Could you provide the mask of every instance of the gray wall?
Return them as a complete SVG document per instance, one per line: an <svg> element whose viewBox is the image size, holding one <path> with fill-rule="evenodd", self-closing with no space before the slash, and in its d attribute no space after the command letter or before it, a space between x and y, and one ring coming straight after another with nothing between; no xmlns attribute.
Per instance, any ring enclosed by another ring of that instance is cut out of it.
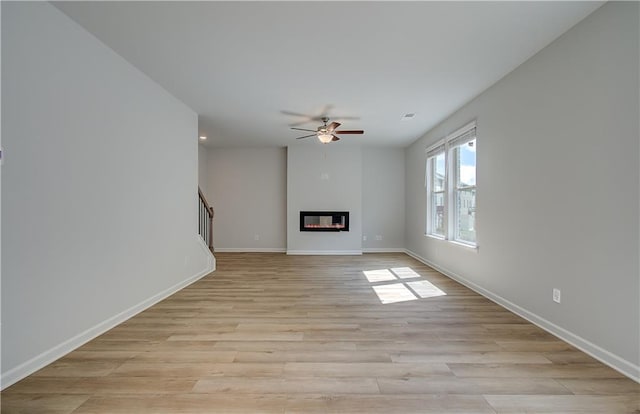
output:
<svg viewBox="0 0 640 414"><path fill-rule="evenodd" d="M608 3L456 113L406 150L407 188L406 232L408 249L413 253L583 348L638 379L640 310L639 297L639 140L638 3ZM477 117L478 147L477 252L425 236L425 146ZM562 304L552 302L552 288L562 289Z"/></svg>
<svg viewBox="0 0 640 414"><path fill-rule="evenodd" d="M212 257L197 239L197 115L48 3L2 3L2 133L6 158L3 165L2 232L2 384L3 388L55 359L177 289L207 273L212 267Z"/></svg>
<svg viewBox="0 0 640 414"><path fill-rule="evenodd" d="M214 225L214 239L217 251L285 251L287 244L286 210L287 206L287 150L282 148L207 148L200 144L200 182L207 197L216 210ZM362 173L349 174L349 180L361 175L361 182L354 185L352 192L362 192L362 233L368 235L367 240L362 242L362 247L369 251L403 250L404 246L404 178L405 174L404 159L404 150L400 148L372 147L362 147ZM338 180L333 171L356 168L353 157L347 156L344 161L345 167L339 166L339 162L326 168L332 185ZM302 186L300 198L307 199L317 192L318 187ZM336 149L337 145L324 147L306 143L302 146L314 151ZM296 177L306 172L306 167L291 173ZM298 232L298 224L296 220L294 231ZM382 236L382 240L375 240L376 235ZM329 157L327 162L338 162ZM322 236L313 238L321 242ZM257 234L260 240L254 240Z"/></svg>
<svg viewBox="0 0 640 414"><path fill-rule="evenodd" d="M404 148L364 147L362 151L362 164L363 168L362 181L363 249L370 252L395 250L404 251L405 238L404 229L405 201L405 159Z"/></svg>
<svg viewBox="0 0 640 414"><path fill-rule="evenodd" d="M215 211L214 226L214 244L216 251L284 251L286 247L286 148L213 148L208 150L208 197Z"/></svg>

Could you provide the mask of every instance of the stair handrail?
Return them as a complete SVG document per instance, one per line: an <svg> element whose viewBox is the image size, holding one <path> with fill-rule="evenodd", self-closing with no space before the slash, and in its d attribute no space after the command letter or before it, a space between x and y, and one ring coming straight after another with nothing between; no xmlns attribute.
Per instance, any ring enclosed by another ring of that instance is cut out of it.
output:
<svg viewBox="0 0 640 414"><path fill-rule="evenodd" d="M214 252L213 241L213 227L214 209L210 206L205 197L200 187L198 187L199 203L199 234L202 236L211 252ZM203 218L203 211L205 216Z"/></svg>

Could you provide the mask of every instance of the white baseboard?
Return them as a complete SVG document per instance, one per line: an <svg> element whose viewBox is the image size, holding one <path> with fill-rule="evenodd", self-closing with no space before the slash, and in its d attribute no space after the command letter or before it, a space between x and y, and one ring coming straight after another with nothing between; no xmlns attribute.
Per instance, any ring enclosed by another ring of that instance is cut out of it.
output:
<svg viewBox="0 0 640 414"><path fill-rule="evenodd" d="M212 255L207 246L203 244L210 257L206 268L194 275L184 280L124 311L107 319L100 323L38 355L37 356L2 374L0 378L0 390L3 390L24 378L58 359L125 321L200 279L215 270L215 257Z"/></svg>
<svg viewBox="0 0 640 414"><path fill-rule="evenodd" d="M211 268L210 272L212 272L216 270L216 260L214 255L209 248L209 247L204 240L199 234L196 239L199 241L200 246L206 254L208 259L208 268Z"/></svg>
<svg viewBox="0 0 640 414"><path fill-rule="evenodd" d="M363 248L362 251L364 253L404 253L407 251L403 248Z"/></svg>
<svg viewBox="0 0 640 414"><path fill-rule="evenodd" d="M617 371L635 381L640 383L640 366L636 365L565 329L519 306L449 270L442 267L432 262L409 250L404 249L406 254L433 268L464 285L479 294L507 309L553 335L570 344Z"/></svg>
<svg viewBox="0 0 640 414"><path fill-rule="evenodd" d="M286 253L288 255L362 255L362 250L287 250Z"/></svg>
<svg viewBox="0 0 640 414"><path fill-rule="evenodd" d="M282 253L286 252L286 248L215 248L215 252L236 252L247 253L251 252L264 253Z"/></svg>

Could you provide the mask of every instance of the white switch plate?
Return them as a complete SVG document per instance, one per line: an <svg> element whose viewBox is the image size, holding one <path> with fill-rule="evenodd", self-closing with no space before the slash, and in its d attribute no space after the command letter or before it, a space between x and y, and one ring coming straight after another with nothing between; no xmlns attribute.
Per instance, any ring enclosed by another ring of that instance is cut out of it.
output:
<svg viewBox="0 0 640 414"><path fill-rule="evenodd" d="M552 297L554 302L559 303L561 303L561 293L560 289L554 288L553 291L553 295Z"/></svg>

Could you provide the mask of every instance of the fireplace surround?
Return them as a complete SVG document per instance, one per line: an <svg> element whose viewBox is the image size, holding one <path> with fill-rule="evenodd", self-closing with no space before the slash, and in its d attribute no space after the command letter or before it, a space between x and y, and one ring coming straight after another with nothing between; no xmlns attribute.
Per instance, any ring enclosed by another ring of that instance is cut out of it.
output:
<svg viewBox="0 0 640 414"><path fill-rule="evenodd" d="M300 231L327 232L349 231L349 211L300 211Z"/></svg>

